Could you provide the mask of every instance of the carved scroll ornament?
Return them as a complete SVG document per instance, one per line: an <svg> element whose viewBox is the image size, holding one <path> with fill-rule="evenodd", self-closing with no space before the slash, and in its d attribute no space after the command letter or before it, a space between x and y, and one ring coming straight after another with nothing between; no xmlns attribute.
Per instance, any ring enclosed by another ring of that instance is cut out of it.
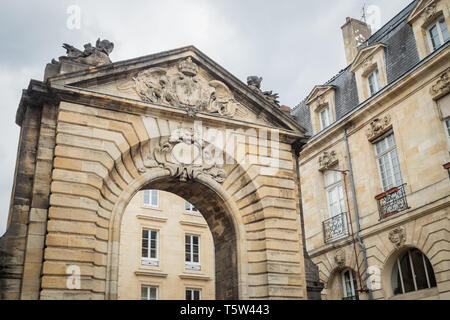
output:
<svg viewBox="0 0 450 320"><path fill-rule="evenodd" d="M390 115L386 115L386 116L374 119L370 124L369 128L367 130L366 134L369 140L371 141L379 137L390 130L392 127L391 119Z"/></svg>
<svg viewBox="0 0 450 320"><path fill-rule="evenodd" d="M194 130L181 128L174 131L169 138L166 138L161 141L158 147L154 148L148 155L144 162L145 168L154 168L158 167L163 168L169 171L172 177L179 178L181 182L187 182L195 179L201 175L206 175L221 184L225 181L227 175L218 159L212 155L211 148L207 148L205 143L200 136L194 132Z"/></svg>

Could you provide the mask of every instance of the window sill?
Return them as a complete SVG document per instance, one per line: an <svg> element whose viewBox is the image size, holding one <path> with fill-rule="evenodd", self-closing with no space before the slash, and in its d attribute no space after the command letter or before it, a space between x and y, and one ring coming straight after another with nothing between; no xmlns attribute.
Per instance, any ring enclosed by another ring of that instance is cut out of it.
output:
<svg viewBox="0 0 450 320"><path fill-rule="evenodd" d="M141 208L149 210L158 211L162 212L163 211L162 208L161 210L159 206L143 205L142 204Z"/></svg>
<svg viewBox="0 0 450 320"><path fill-rule="evenodd" d="M179 278L185 280L195 280L206 281L210 281L213 279L208 276L199 274L190 274L184 273L179 275Z"/></svg>
<svg viewBox="0 0 450 320"><path fill-rule="evenodd" d="M162 222L164 223L168 221L168 219L166 218L159 217L155 216L141 215L137 215L137 218L141 220L148 220L158 222Z"/></svg>
<svg viewBox="0 0 450 320"><path fill-rule="evenodd" d="M431 299L435 300L435 299L439 300L439 291L437 287L436 288L426 289L418 291L408 293L400 295L393 296L389 299L391 300L420 300Z"/></svg>
<svg viewBox="0 0 450 320"><path fill-rule="evenodd" d="M138 276L146 276L162 278L167 278L168 274L162 272L146 270L141 269L136 271L135 270L135 275Z"/></svg>

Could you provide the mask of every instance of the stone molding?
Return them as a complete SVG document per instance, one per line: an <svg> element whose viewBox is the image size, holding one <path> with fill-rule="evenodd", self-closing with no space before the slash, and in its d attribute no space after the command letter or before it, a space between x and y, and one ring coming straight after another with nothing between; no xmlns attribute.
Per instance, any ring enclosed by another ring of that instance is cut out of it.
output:
<svg viewBox="0 0 450 320"><path fill-rule="evenodd" d="M387 115L383 117L378 117L371 121L369 128L367 130L366 134L369 141L372 141L378 138L392 129L392 120L390 115Z"/></svg>

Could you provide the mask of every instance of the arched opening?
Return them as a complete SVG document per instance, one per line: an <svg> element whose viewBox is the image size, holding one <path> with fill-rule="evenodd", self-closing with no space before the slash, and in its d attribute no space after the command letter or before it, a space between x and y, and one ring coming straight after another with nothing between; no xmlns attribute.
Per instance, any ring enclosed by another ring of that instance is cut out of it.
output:
<svg viewBox="0 0 450 320"><path fill-rule="evenodd" d="M357 273L353 269L349 268L339 268L334 271L328 282L327 290L328 300L359 300L359 290Z"/></svg>
<svg viewBox="0 0 450 320"><path fill-rule="evenodd" d="M238 234L231 206L225 195L221 193L219 185L200 177L194 181L182 182L176 178L168 176L166 171L162 170L160 175L149 182L141 182L142 186L122 199L121 203L116 208L116 219L112 231L113 239L117 240L112 246L112 253L109 271L109 298L113 299L117 298L120 248L120 227L126 207L132 198L141 190L158 190L174 194L184 199L194 206L203 216L210 230L214 246L215 276L215 300L239 300L238 247ZM195 237L190 244L195 245ZM146 235L151 239L151 234ZM192 290L192 295L197 294ZM196 263L195 259L191 262Z"/></svg>
<svg viewBox="0 0 450 320"><path fill-rule="evenodd" d="M423 290L435 288L437 285L432 265L428 258L419 250L415 248L410 248L399 253L392 265L391 272L391 287L393 295L396 296L402 295Z"/></svg>

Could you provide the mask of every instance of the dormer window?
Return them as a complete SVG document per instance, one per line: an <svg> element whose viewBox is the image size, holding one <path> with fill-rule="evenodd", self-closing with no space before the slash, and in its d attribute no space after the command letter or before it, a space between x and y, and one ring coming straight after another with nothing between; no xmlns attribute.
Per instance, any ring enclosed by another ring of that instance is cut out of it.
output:
<svg viewBox="0 0 450 320"><path fill-rule="evenodd" d="M367 78L370 94L370 96L372 96L378 92L381 88L380 74L379 73L378 69L377 69L371 73Z"/></svg>
<svg viewBox="0 0 450 320"><path fill-rule="evenodd" d="M327 128L330 124L329 109L330 108L326 108L319 112L319 116L320 120L321 130L323 130Z"/></svg>
<svg viewBox="0 0 450 320"><path fill-rule="evenodd" d="M430 43L430 47L433 51L437 49L442 45L449 39L449 35L447 26L444 17L441 17L439 20L428 29L428 34Z"/></svg>

